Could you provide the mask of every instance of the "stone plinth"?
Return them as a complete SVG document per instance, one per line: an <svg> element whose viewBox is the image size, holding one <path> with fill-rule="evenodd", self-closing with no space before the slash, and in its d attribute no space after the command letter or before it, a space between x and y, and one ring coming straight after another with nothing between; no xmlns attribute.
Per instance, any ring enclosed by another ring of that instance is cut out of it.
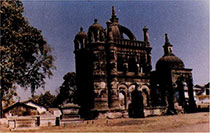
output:
<svg viewBox="0 0 210 133"><path fill-rule="evenodd" d="M111 112L107 113L107 118L111 119L122 118L123 117L123 113L121 112Z"/></svg>
<svg viewBox="0 0 210 133"><path fill-rule="evenodd" d="M166 107L148 107L144 109L144 113L145 117L150 116L157 116L164 115L166 112Z"/></svg>
<svg viewBox="0 0 210 133"><path fill-rule="evenodd" d="M23 128L32 128L37 127L37 118L34 116L10 116L12 117L7 117L8 121L8 125L10 129Z"/></svg>
<svg viewBox="0 0 210 133"><path fill-rule="evenodd" d="M74 124L79 124L83 123L83 120L79 118L62 118L64 119L60 120L60 125L65 127L66 126Z"/></svg>
<svg viewBox="0 0 210 133"><path fill-rule="evenodd" d="M62 116L62 118L80 118L79 113L80 106L76 105L78 104L69 103L67 104L65 104L61 106Z"/></svg>
<svg viewBox="0 0 210 133"><path fill-rule="evenodd" d="M44 116L40 116L40 125L38 125L43 127L46 126L56 126L56 116L52 116L42 115Z"/></svg>

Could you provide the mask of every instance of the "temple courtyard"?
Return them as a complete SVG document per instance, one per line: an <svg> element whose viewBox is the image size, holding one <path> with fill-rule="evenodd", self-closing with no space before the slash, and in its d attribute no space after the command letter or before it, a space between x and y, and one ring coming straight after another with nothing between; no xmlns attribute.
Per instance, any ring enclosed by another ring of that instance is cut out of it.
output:
<svg viewBox="0 0 210 133"><path fill-rule="evenodd" d="M63 126L41 127L36 129L32 129L14 130L13 133L14 131L21 132L74 132L91 132L95 131L100 132L137 132L135 131L142 132L150 131L155 132L169 132L173 131L180 132L208 132L209 130L209 112L201 112L199 113L184 114L169 116L158 116L143 118L130 118L108 119L86 120L79 124L74 124ZM10 131L9 130L9 129L2 125L0 125L0 132Z"/></svg>

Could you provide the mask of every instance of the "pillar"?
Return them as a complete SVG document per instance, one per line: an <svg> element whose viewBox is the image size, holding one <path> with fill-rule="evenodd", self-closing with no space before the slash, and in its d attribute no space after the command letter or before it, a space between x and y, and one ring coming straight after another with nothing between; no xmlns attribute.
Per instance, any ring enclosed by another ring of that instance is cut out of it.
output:
<svg viewBox="0 0 210 133"><path fill-rule="evenodd" d="M192 74L190 74L189 73L188 78L187 82L188 80L187 84L188 88L189 102L189 112L195 112L196 110L196 106L194 98L193 89L193 83Z"/></svg>

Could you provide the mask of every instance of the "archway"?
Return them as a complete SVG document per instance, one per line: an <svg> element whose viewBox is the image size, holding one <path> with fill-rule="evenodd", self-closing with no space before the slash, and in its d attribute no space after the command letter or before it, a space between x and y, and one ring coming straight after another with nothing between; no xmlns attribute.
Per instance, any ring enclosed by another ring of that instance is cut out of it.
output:
<svg viewBox="0 0 210 133"><path fill-rule="evenodd" d="M189 97L188 86L186 82L183 82L183 86L185 98L188 99L189 99Z"/></svg>
<svg viewBox="0 0 210 133"><path fill-rule="evenodd" d="M143 103L145 107L150 106L150 101L149 103L150 100L150 96L149 98L150 92L150 90L148 86L146 85L142 85L141 88L137 89L142 92L143 102Z"/></svg>
<svg viewBox="0 0 210 133"><path fill-rule="evenodd" d="M184 80L182 76L178 78L175 85L174 84L175 88L175 94L176 102L179 103L180 106L184 106L185 104L186 99L184 98L188 97L188 92L187 91L188 89L186 87L186 82L184 82Z"/></svg>
<svg viewBox="0 0 210 133"><path fill-rule="evenodd" d="M129 105L129 117L136 118L140 118L144 117L144 108L143 101L142 92L137 90L137 87L133 92L132 90L131 97L131 103Z"/></svg>
<svg viewBox="0 0 210 133"><path fill-rule="evenodd" d="M120 109L121 108L122 109L126 109L127 107L127 102L126 98L127 100L125 92L121 90L119 93Z"/></svg>
<svg viewBox="0 0 210 133"><path fill-rule="evenodd" d="M128 104L127 99L128 88L127 85L124 83L122 83L118 85L118 93L119 105L121 109L127 109L127 102Z"/></svg>
<svg viewBox="0 0 210 133"><path fill-rule="evenodd" d="M130 93L135 90L135 89L137 85L138 84L131 84L128 89L128 93Z"/></svg>

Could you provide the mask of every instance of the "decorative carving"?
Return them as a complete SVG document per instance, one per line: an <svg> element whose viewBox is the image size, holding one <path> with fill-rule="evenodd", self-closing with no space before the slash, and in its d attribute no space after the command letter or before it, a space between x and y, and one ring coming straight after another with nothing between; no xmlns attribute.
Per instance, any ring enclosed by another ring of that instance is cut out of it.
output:
<svg viewBox="0 0 210 133"><path fill-rule="evenodd" d="M100 40L103 41L105 40L105 37L104 32L100 32Z"/></svg>
<svg viewBox="0 0 210 133"><path fill-rule="evenodd" d="M102 89L106 87L106 83L104 82L94 82L94 87L95 89L99 89L102 88Z"/></svg>
<svg viewBox="0 0 210 133"><path fill-rule="evenodd" d="M116 58L115 52L110 52L109 54L110 60L115 60Z"/></svg>
<svg viewBox="0 0 210 133"><path fill-rule="evenodd" d="M104 75L105 73L105 63L103 62L94 62L94 75Z"/></svg>
<svg viewBox="0 0 210 133"><path fill-rule="evenodd" d="M117 71L117 63L115 62L111 62L110 65L110 69L112 73L116 73Z"/></svg>
<svg viewBox="0 0 210 133"><path fill-rule="evenodd" d="M95 42L99 42L100 40L99 41L100 31L98 29L95 35Z"/></svg>
<svg viewBox="0 0 210 133"><path fill-rule="evenodd" d="M111 87L112 89L116 89L118 84L118 82L116 81L112 81L111 83Z"/></svg>
<svg viewBox="0 0 210 133"><path fill-rule="evenodd" d="M91 42L95 42L94 33L94 32L89 33L91 34Z"/></svg>
<svg viewBox="0 0 210 133"><path fill-rule="evenodd" d="M110 24L111 26L111 22L107 22L106 25L107 23L107 36L108 38L107 39L109 43L114 42L114 37Z"/></svg>
<svg viewBox="0 0 210 133"><path fill-rule="evenodd" d="M117 89L114 89L110 90L110 94L113 98L113 96L118 96L118 92Z"/></svg>
<svg viewBox="0 0 210 133"><path fill-rule="evenodd" d="M98 98L104 98L108 95L107 94L105 89L101 89L97 90L94 90L95 96Z"/></svg>

